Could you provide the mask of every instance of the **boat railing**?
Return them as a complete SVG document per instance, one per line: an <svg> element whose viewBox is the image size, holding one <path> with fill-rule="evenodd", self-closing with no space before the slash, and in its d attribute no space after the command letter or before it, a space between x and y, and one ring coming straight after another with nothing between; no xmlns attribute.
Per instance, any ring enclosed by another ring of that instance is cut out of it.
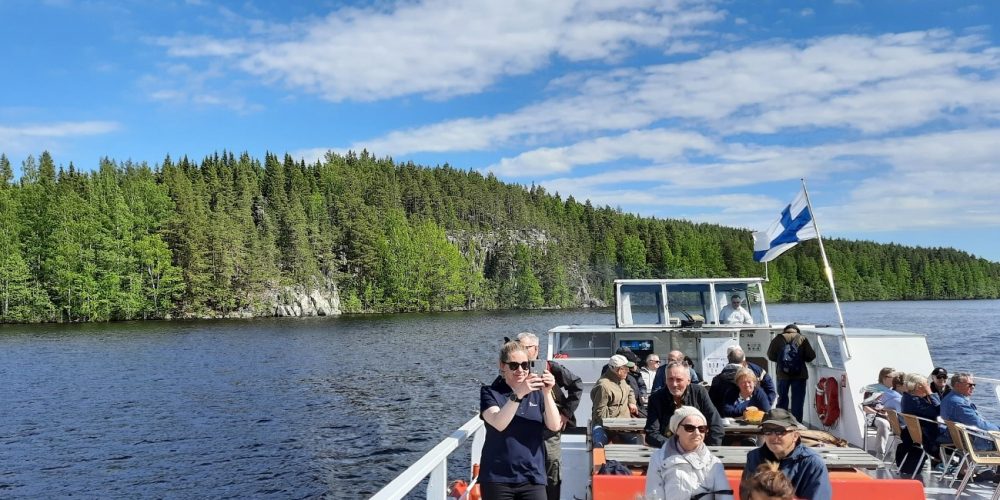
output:
<svg viewBox="0 0 1000 500"><path fill-rule="evenodd" d="M472 452L473 462L478 462L485 436L484 422L477 414L424 455L388 484L371 497L372 500L391 500L402 499L414 489L420 482L429 477L426 495L427 500L442 500L447 498L449 491L447 465L449 456L472 437ZM468 486L469 491L475 483L475 477Z"/></svg>

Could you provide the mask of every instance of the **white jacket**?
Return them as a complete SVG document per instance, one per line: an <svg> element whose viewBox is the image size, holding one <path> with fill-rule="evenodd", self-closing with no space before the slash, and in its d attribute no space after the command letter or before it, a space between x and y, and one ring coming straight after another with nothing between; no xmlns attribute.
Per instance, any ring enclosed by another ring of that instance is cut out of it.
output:
<svg viewBox="0 0 1000 500"><path fill-rule="evenodd" d="M705 445L689 453L682 453L677 446L677 436L671 438L651 456L647 472L645 493L648 500L688 500L696 494L715 491L732 490L725 473L724 468L719 459L711 454ZM731 500L735 497L731 494L709 494L701 497L701 500Z"/></svg>

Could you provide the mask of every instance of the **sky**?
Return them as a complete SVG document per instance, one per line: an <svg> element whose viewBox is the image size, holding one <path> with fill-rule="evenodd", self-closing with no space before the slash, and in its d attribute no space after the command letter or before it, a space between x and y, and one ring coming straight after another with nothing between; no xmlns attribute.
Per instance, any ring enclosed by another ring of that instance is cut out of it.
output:
<svg viewBox="0 0 1000 500"><path fill-rule="evenodd" d="M378 157L494 173L499 179L643 215L764 230L806 183L822 236L930 247L953 247L1000 263L1000 1L937 0L716 1L712 0L420 0L414 1L0 0L0 149L17 167L27 156L49 151L58 165L94 170L102 157L159 165L166 156L196 159L225 150L261 157L268 151L314 161L327 153L366 149Z"/></svg>

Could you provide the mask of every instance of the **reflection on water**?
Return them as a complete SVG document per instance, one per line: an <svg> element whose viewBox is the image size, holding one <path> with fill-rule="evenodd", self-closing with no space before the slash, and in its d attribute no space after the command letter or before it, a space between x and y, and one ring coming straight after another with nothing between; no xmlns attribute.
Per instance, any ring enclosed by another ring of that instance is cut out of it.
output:
<svg viewBox="0 0 1000 500"><path fill-rule="evenodd" d="M0 327L0 465L0 496L29 498L75 496L114 497L314 497L363 498L369 495L477 412L479 381L490 381L496 374L496 354L502 338L526 330L540 333L557 324L614 322L610 311L573 311L419 314L349 318L19 326ZM887 326L926 333L936 363L951 369L964 368L997 378L995 334L1000 318L996 301L843 304L848 326ZM831 305L770 305L771 318L836 323ZM468 466L461 458L449 465L455 478Z"/></svg>

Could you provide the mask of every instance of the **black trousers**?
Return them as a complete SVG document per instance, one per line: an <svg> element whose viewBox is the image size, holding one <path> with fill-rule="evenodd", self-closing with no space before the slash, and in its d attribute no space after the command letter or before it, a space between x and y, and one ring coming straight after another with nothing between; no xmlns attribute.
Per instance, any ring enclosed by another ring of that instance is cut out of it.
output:
<svg viewBox="0 0 1000 500"><path fill-rule="evenodd" d="M483 500L546 500L546 489L544 485L538 485L530 483L481 483L481 492Z"/></svg>

